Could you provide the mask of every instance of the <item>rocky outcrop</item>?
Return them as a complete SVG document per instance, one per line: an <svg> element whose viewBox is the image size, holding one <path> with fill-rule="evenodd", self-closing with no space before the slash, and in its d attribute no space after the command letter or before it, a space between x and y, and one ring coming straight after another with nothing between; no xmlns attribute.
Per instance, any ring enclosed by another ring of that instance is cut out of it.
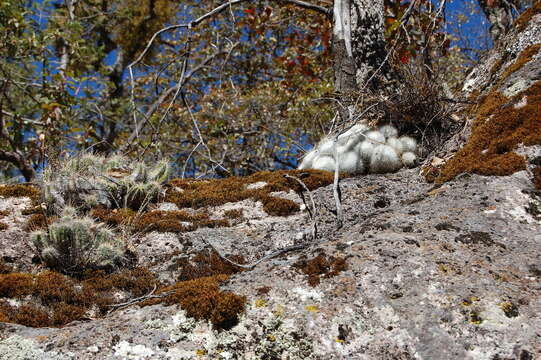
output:
<svg viewBox="0 0 541 360"><path fill-rule="evenodd" d="M541 195L533 180L535 167L541 165L540 145L523 143L506 149L523 157L524 167L505 176L484 176L476 174L477 168L468 169L434 186L416 168L382 176L370 175L342 180L341 186L345 219L343 228L336 231L332 185L312 191L317 209L318 238L312 239L311 203L305 192L306 205L294 191L272 194L296 203L301 210L284 216L268 216L261 201L248 198L207 209L211 220L226 214L239 214L226 229L201 226L190 233L150 232L133 238L133 251L139 255L139 263L157 275L164 284L171 284L184 275L186 259L212 247L222 254L242 256L246 263L252 263L275 250L297 245L298 249L263 261L249 270L234 273L221 289L246 297L246 307L237 325L219 330L206 321L193 319L178 305L157 304L146 306L138 302L121 307L103 317L82 319L59 328L35 328L9 323L0 323L0 359L398 359L534 359L541 356ZM508 36L498 51L490 54L486 63L470 75L466 84L468 91L486 100L486 95L500 93L512 102L506 106L503 97L497 107L515 108L519 101L531 101L536 95L524 95L539 79L539 48L535 54L531 47L539 43L541 15L531 11L527 22ZM17 246L16 241L25 242L21 206L30 202L22 198L0 200L0 209L10 214L2 220L9 228L0 232L2 248L9 252L7 260L20 271L36 272L41 269L23 245ZM480 112L472 109L464 131L449 144L443 160L458 156L476 130ZM158 206L163 213L179 210L175 205L163 203ZM510 71L527 48L529 60Z"/></svg>

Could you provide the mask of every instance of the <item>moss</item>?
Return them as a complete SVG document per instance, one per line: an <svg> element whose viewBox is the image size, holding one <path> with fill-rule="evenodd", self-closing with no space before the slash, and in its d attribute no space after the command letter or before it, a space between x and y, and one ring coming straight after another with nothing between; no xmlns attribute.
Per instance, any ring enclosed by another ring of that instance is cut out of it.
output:
<svg viewBox="0 0 541 360"><path fill-rule="evenodd" d="M48 225L49 225L56 220L56 217L49 217L51 218L46 217L43 213L38 213L30 216L23 227L23 230L30 232L39 230L44 229L46 229Z"/></svg>
<svg viewBox="0 0 541 360"><path fill-rule="evenodd" d="M90 211L90 216L100 221L112 226L127 225L131 224L136 216L136 212L131 209L127 208L116 209L112 210L101 207L95 208Z"/></svg>
<svg viewBox="0 0 541 360"><path fill-rule="evenodd" d="M243 214L243 210L241 209L232 209L224 212L224 216L230 219L240 219L244 217Z"/></svg>
<svg viewBox="0 0 541 360"><path fill-rule="evenodd" d="M228 275L218 275L214 276L179 282L171 286L160 289L158 293L173 292L165 297L157 299L148 300L142 305L150 305L158 303L164 303L168 305L178 304L186 311L187 315L199 320L209 320L217 329L229 329L238 323L239 314L245 310L246 296L240 296L230 292L220 290L219 285L228 279Z"/></svg>
<svg viewBox="0 0 541 360"><path fill-rule="evenodd" d="M526 29L531 19L536 15L541 14L541 2L537 1L536 3L525 11L515 20L514 25L515 29L519 32L521 32Z"/></svg>
<svg viewBox="0 0 541 360"><path fill-rule="evenodd" d="M146 295L152 291L154 287L160 284L156 276L146 268L142 267L123 271L117 274L112 274L110 278L113 287L126 291L129 291L133 296L138 297Z"/></svg>
<svg viewBox="0 0 541 360"><path fill-rule="evenodd" d="M62 326L67 324L73 321L82 319L85 316L86 310L85 308L78 306L64 303L60 303L55 305L53 309L53 313L51 318L51 322L53 326Z"/></svg>
<svg viewBox="0 0 541 360"><path fill-rule="evenodd" d="M0 323L3 322L8 323L6 322L10 322L10 317L9 319L8 315L1 311L0 312Z"/></svg>
<svg viewBox="0 0 541 360"><path fill-rule="evenodd" d="M502 56L494 63L490 70L490 74L492 75L497 73L498 72L505 61L505 57Z"/></svg>
<svg viewBox="0 0 541 360"><path fill-rule="evenodd" d="M325 255L320 254L309 261L304 258L302 258L292 266L299 268L302 272L308 276L308 283L313 287L319 285L321 277L329 278L337 275L341 272L347 269L347 265L346 260L340 257L336 258L332 257L327 258Z"/></svg>
<svg viewBox="0 0 541 360"><path fill-rule="evenodd" d="M175 179L170 182L170 188L167 192L165 201L174 203L180 208L191 208L196 209L209 206L219 206L229 202L236 202L249 199L262 201L267 212L281 216L289 215L299 210L298 206L294 206L291 201L269 195L273 192L293 190L297 192L301 191L301 187L297 182L287 178L283 175L287 174L302 178L302 180L311 191L323 186L333 183L333 173L319 170L292 170L290 171L262 171L246 177L231 177L223 179L200 180L186 179ZM246 186L258 182L266 182L265 186L258 189L248 189Z"/></svg>
<svg viewBox="0 0 541 360"><path fill-rule="evenodd" d="M4 261L0 260L0 274L8 274L12 272L13 272L13 268L9 265L7 265Z"/></svg>
<svg viewBox="0 0 541 360"><path fill-rule="evenodd" d="M9 226L6 224L2 222L0 222L0 231L2 231L7 230Z"/></svg>
<svg viewBox="0 0 541 360"><path fill-rule="evenodd" d="M17 309L17 313L14 317L14 322L25 326L34 327L48 327L51 323L49 316L45 311L35 306L29 305L22 305Z"/></svg>
<svg viewBox="0 0 541 360"><path fill-rule="evenodd" d="M63 326L70 322L83 318L88 310L95 307L101 312L97 315L103 315L110 309L110 305L114 303L113 293L120 290L126 291L128 297L133 298L148 294L156 286L161 286L155 275L145 268L136 268L109 275L103 271L89 271L80 278L74 278L51 271L46 271L34 276L27 274L14 273L0 275L0 297L22 298L31 295L20 308L11 307L7 302L0 300L0 317L7 321L35 327L52 326Z"/></svg>
<svg viewBox="0 0 541 360"><path fill-rule="evenodd" d="M21 297L32 294L34 290L34 280L32 274L20 273L9 273L0 275L0 297L14 298Z"/></svg>
<svg viewBox="0 0 541 360"><path fill-rule="evenodd" d="M256 293L259 295L266 295L270 292L271 288L272 287L267 286L263 286L256 289Z"/></svg>
<svg viewBox="0 0 541 360"><path fill-rule="evenodd" d="M501 76L499 81L497 87L506 79L513 73L520 69L527 63L532 60L532 59L538 52L541 47L541 44L534 44L529 46L522 51L517 59L513 64L506 68Z"/></svg>
<svg viewBox="0 0 541 360"><path fill-rule="evenodd" d="M37 187L30 185L18 184L13 185L0 185L0 196L7 197L29 197L34 205L38 205L40 201L40 191Z"/></svg>
<svg viewBox="0 0 541 360"><path fill-rule="evenodd" d="M0 210L0 219L10 214L9 213L7 210Z"/></svg>
<svg viewBox="0 0 541 360"><path fill-rule="evenodd" d="M73 303L77 301L76 291L72 280L66 276L53 271L46 271L36 276L35 287L36 295L40 297L41 301L45 304L53 304L59 302L66 302Z"/></svg>
<svg viewBox="0 0 541 360"><path fill-rule="evenodd" d="M7 302L7 301L0 299L0 322L11 322L13 321L13 317L16 312L16 309Z"/></svg>
<svg viewBox="0 0 541 360"><path fill-rule="evenodd" d="M144 214L133 221L132 225L134 231L145 232L153 231L166 232L182 232L193 231L200 227L225 227L229 226L229 222L224 219L220 219L216 220L210 219L208 213L204 212L196 213L189 213L186 211L181 210L177 211L164 211L156 210Z"/></svg>
<svg viewBox="0 0 541 360"><path fill-rule="evenodd" d="M299 211L300 209L299 205L292 200L269 196L263 196L257 199L263 203L263 208L269 215L276 216L286 216Z"/></svg>
<svg viewBox="0 0 541 360"><path fill-rule="evenodd" d="M526 168L526 161L523 157L513 152L520 143L528 146L541 144L541 89L541 81L538 81L526 90L510 99L497 92L492 92L481 100L472 129L472 134L465 145L442 167L440 175L434 180L439 183L445 182L464 172L485 175L496 175L500 176L509 175ZM527 105L517 108L513 105L521 101L523 97L527 97Z"/></svg>
<svg viewBox="0 0 541 360"><path fill-rule="evenodd" d="M533 174L532 181L533 184L536 189L541 190L541 166L536 166L532 171Z"/></svg>
<svg viewBox="0 0 541 360"><path fill-rule="evenodd" d="M194 256L189 260L185 260L185 259L177 261L176 265L180 269L178 279L180 281L192 280L203 277L209 277L217 275L231 275L243 271L243 269L232 264L224 260L214 251L209 252L207 251L201 251ZM237 263L243 264L245 262L243 256L228 256L229 259Z"/></svg>

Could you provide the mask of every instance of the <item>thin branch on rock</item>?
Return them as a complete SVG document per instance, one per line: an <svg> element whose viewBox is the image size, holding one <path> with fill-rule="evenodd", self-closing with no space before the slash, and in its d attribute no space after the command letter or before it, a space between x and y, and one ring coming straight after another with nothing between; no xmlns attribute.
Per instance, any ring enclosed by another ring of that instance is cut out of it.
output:
<svg viewBox="0 0 541 360"><path fill-rule="evenodd" d="M317 209L312 194L308 188L303 181L296 177L291 175L285 174L284 177L292 179L296 181L305 189L309 196L312 204L312 211L307 205L303 195L302 199L305 205L308 208L309 214L312 220L312 239L316 240L317 236Z"/></svg>
<svg viewBox="0 0 541 360"><path fill-rule="evenodd" d="M157 289L157 285L155 283L153 290L149 292L149 294L136 298L128 300L127 302L116 304L106 305L112 308L113 309L109 310L107 314L109 314L116 310L126 307L130 305L150 299L159 298L163 298L168 296L175 292L174 291L174 290L157 295L154 295L155 290Z"/></svg>
<svg viewBox="0 0 541 360"><path fill-rule="evenodd" d="M261 258L255 262L249 265L240 264L233 261L224 256L211 242L203 238L203 241L207 243L223 260L233 265L244 269L251 270L264 261L268 260L281 255L288 252L293 251L304 249L309 245L307 243L296 245L289 246L275 251Z"/></svg>

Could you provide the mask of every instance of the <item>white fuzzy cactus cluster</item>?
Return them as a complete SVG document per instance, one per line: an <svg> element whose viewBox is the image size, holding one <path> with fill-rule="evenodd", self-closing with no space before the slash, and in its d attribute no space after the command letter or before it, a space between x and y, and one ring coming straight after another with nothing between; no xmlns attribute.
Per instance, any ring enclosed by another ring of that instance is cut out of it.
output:
<svg viewBox="0 0 541 360"><path fill-rule="evenodd" d="M155 200L162 190L162 186L168 179L171 169L167 161L160 161L151 168L141 162L132 163L124 157L116 155L109 158L88 153L84 153L64 161L57 168L49 167L44 170L43 181L44 196L48 209L55 214L60 214L66 205L72 205L83 211L94 207L101 206L107 208L128 207L136 210Z"/></svg>
<svg viewBox="0 0 541 360"><path fill-rule="evenodd" d="M334 172L337 157L339 163L339 171L355 174L378 173L384 173L395 172L404 166L413 168L417 163L419 147L416 140L408 136L399 136L396 128L391 125L384 125L375 130L363 124L356 124L347 131L339 135L336 141L331 137L327 137L321 140L317 146L305 155L298 169L316 169ZM337 156L334 152L336 145Z"/></svg>
<svg viewBox="0 0 541 360"><path fill-rule="evenodd" d="M96 223L89 217L76 218L76 209L67 206L64 210L61 218L49 226L47 230L33 232L30 237L39 255L47 266L65 273L77 273L89 269L111 269L121 264L124 258L124 248L122 240L118 239L111 230Z"/></svg>

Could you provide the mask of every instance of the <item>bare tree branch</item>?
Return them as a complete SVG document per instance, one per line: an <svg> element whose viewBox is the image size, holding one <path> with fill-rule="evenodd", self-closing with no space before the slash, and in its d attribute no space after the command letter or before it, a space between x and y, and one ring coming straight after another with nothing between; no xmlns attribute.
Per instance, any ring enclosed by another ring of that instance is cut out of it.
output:
<svg viewBox="0 0 541 360"><path fill-rule="evenodd" d="M151 117L165 101L171 94L176 93L189 81L192 76L203 69L215 58L224 52L219 52L209 56L187 74L183 76L182 81L169 88L163 92L160 96L150 107L144 114L144 119L141 121L136 123L135 128L125 143L121 146L120 150L121 152L126 151L133 141L137 138L139 133L143 128Z"/></svg>
<svg viewBox="0 0 541 360"><path fill-rule="evenodd" d="M282 0L282 1L307 9L316 11L321 13L327 16L331 16L332 12L331 8L328 8L303 1L299 0Z"/></svg>

